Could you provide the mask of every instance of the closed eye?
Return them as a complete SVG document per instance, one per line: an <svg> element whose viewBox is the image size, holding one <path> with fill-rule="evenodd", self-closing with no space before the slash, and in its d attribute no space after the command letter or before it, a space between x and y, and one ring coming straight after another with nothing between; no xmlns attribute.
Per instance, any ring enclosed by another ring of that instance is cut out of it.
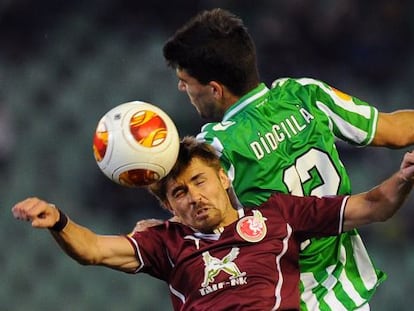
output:
<svg viewBox="0 0 414 311"><path fill-rule="evenodd" d="M207 176L206 178L205 173L201 173L196 175L191 178L191 182L196 185L200 185L204 183L207 179Z"/></svg>
<svg viewBox="0 0 414 311"><path fill-rule="evenodd" d="M176 187L176 188L172 190L172 195L174 198L178 198L182 196L186 193L186 187L182 186L178 187Z"/></svg>

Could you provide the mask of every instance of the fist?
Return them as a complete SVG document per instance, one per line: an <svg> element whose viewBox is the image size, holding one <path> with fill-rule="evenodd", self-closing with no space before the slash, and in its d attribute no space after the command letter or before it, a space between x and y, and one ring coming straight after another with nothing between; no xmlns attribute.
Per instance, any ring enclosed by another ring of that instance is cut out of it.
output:
<svg viewBox="0 0 414 311"><path fill-rule="evenodd" d="M15 219L31 222L32 227L41 228L49 228L53 226L59 219L59 212L54 205L35 197L31 197L24 200L15 204L12 208L12 213Z"/></svg>
<svg viewBox="0 0 414 311"><path fill-rule="evenodd" d="M414 183L414 152L407 152L404 156L402 163L401 162L400 172L402 179L403 179L408 182Z"/></svg>

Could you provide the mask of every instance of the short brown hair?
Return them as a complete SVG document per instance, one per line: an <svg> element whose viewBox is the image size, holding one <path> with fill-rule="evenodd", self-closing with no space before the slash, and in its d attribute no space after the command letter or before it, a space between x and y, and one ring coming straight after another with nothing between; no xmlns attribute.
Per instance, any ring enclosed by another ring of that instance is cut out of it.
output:
<svg viewBox="0 0 414 311"><path fill-rule="evenodd" d="M241 96L253 89L259 82L255 45L243 22L239 17L228 11L218 8L200 12L179 29L164 45L163 52L167 65L175 69L183 69L202 84L207 84L211 81L217 81L223 84L236 96Z"/></svg>
<svg viewBox="0 0 414 311"><path fill-rule="evenodd" d="M162 179L148 186L148 190L163 204L167 201L167 185L168 181L176 179L188 166L193 158L197 158L203 161L207 165L218 170L219 171L221 169L220 160L214 148L206 143L198 141L194 136L186 136L181 140L179 152L177 160L171 171Z"/></svg>

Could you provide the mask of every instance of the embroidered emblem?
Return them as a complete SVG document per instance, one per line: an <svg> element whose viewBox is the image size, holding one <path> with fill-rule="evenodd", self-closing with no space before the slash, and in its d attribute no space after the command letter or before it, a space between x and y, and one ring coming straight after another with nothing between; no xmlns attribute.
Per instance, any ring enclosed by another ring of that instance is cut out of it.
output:
<svg viewBox="0 0 414 311"><path fill-rule="evenodd" d="M234 247L225 257L221 259L211 256L209 252L207 251L203 253L203 259L205 266L204 273L204 277L203 281L201 285L203 287L207 287L210 283L214 282L214 278L222 271L230 275L230 278L233 279L238 278L245 275L245 272L241 272L240 270L234 261L237 257L239 253L239 248Z"/></svg>
<svg viewBox="0 0 414 311"><path fill-rule="evenodd" d="M251 216L244 217L239 220L237 224L236 229L241 238L249 242L258 242L262 240L266 236L267 232L267 228L265 222L267 220L258 210L253 210L253 215Z"/></svg>

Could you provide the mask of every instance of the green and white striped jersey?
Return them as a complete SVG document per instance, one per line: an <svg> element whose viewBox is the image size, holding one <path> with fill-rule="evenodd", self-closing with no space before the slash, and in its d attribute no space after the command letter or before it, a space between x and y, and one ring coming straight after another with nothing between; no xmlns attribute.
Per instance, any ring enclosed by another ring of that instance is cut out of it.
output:
<svg viewBox="0 0 414 311"><path fill-rule="evenodd" d="M297 195L314 195L319 196L351 193L350 179L341 161L335 145L336 138L361 146L369 144L373 138L376 128L378 111L363 101L345 94L322 82L310 78L296 79L277 79L269 90L263 83L244 96L226 112L222 122L205 124L197 138L206 141L215 147L221 158L222 164L231 179L239 199L244 206L255 206L263 202L275 191ZM369 301L376 288L386 277L384 273L375 269L356 230L334 237L313 239L303 244L300 258L301 280L301 310L351 310Z"/></svg>

